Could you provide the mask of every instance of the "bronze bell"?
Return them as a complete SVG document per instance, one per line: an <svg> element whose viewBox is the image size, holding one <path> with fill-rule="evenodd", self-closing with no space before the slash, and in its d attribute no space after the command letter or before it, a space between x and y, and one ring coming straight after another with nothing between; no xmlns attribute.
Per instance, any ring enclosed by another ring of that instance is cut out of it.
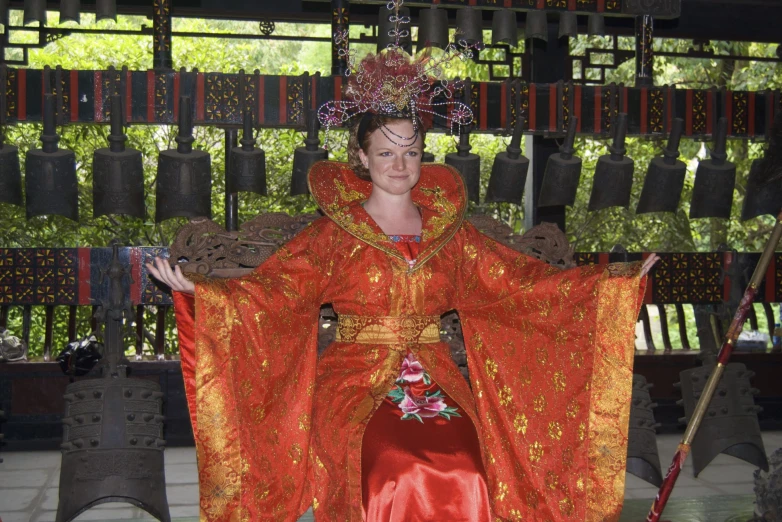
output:
<svg viewBox="0 0 782 522"><path fill-rule="evenodd" d="M23 20L24 25L35 22L39 22L41 27L45 26L47 21L46 4L46 0L24 0L23 9L24 9Z"/></svg>
<svg viewBox="0 0 782 522"><path fill-rule="evenodd" d="M656 438L656 429L661 425L655 421L653 410L658 404L652 402L649 391L654 385L647 383L645 376L633 373L632 380L632 389L628 435L628 443L626 467L628 472L658 487L662 484L663 480Z"/></svg>
<svg viewBox="0 0 782 522"><path fill-rule="evenodd" d="M26 157L26 209L28 218L40 215L60 215L78 222L78 186L76 173L75 154L71 151L57 148L59 137L56 133L55 122L55 95L45 93L44 97L43 132L41 136L42 148L28 151Z"/></svg>
<svg viewBox="0 0 782 522"><path fill-rule="evenodd" d="M578 34L578 24L577 15L573 12L567 11L563 11L560 15L558 38L561 38L565 36L572 37L576 37Z"/></svg>
<svg viewBox="0 0 782 522"><path fill-rule="evenodd" d="M96 0L96 21L100 21L106 19L110 19L116 22L117 18L117 9L116 0Z"/></svg>
<svg viewBox="0 0 782 522"><path fill-rule="evenodd" d="M158 172L156 186L156 223L175 217L211 217L211 159L208 153L193 149L192 123L190 98L184 96L179 99L179 130L176 138L177 148L161 152L158 161Z"/></svg>
<svg viewBox="0 0 782 522"><path fill-rule="evenodd" d="M470 153L471 147L469 140L469 131L464 131L460 136L460 140L457 148L457 152L446 154L445 159L445 163L454 167L460 172L467 190L468 199L478 203L480 198L480 156L476 154Z"/></svg>
<svg viewBox="0 0 782 522"><path fill-rule="evenodd" d="M486 202L505 202L521 204L529 166L529 160L521 154L521 139L525 121L524 117L520 116L514 129L511 141L506 151L496 155L493 166L486 197Z"/></svg>
<svg viewBox="0 0 782 522"><path fill-rule="evenodd" d="M736 173L736 166L727 160L726 148L727 128L727 118L720 117L714 137L714 147L711 152L711 159L699 163L695 177L689 215L690 219L711 217L720 218L729 218L731 212Z"/></svg>
<svg viewBox="0 0 782 522"><path fill-rule="evenodd" d="M308 114L307 127L307 134L304 147L299 147L294 151L293 168L291 186L291 195L300 195L309 194L308 179L308 173L313 164L319 161L327 159L328 155L327 151L319 146L320 142L318 137L319 121L315 110L310 110Z"/></svg>
<svg viewBox="0 0 782 522"><path fill-rule="evenodd" d="M518 33L516 12L509 9L500 9L493 12L492 27L492 44L495 45L503 43L516 47L518 44Z"/></svg>
<svg viewBox="0 0 782 522"><path fill-rule="evenodd" d="M542 10L527 11L525 30L525 39L535 38L547 42L548 36L548 25L546 12Z"/></svg>
<svg viewBox="0 0 782 522"><path fill-rule="evenodd" d="M101 281L108 279L108 297L93 300L97 306L94 320L102 325L103 353L100 364L92 373L67 386L64 396L63 437L58 502L56 522L69 522L90 508L107 502L125 502L140 507L162 522L171 521L165 485L164 450L166 443L164 437L163 394L158 383L142 378L128 378L129 362L125 356L124 330L130 328L136 310L125 288L133 284L130 266L125 266L119 261L118 248L115 242L111 264L107 268L100 267Z"/></svg>
<svg viewBox="0 0 782 522"><path fill-rule="evenodd" d="M93 157L93 217L111 214L123 214L141 219L145 218L144 178L142 156L141 152L124 146L127 139L123 132L122 97L114 94L111 98L111 132L108 138L110 144L109 148L95 149Z"/></svg>
<svg viewBox="0 0 782 522"><path fill-rule="evenodd" d="M764 164L762 159L756 159L752 163L746 187L746 191L742 208L741 220L745 221L761 215L777 216L782 207L782 166L778 166L778 174L774 177L769 178L763 175Z"/></svg>
<svg viewBox="0 0 782 522"><path fill-rule="evenodd" d="M396 24L392 21L395 15L394 9L388 9L387 5L382 5L379 11L377 41L376 51L379 52L396 42L397 37L394 33ZM410 28L410 24L399 24L399 46L411 55L412 53L412 42ZM410 16L409 8L405 7L401 7L398 14L399 18L403 18L409 20Z"/></svg>
<svg viewBox="0 0 782 522"><path fill-rule="evenodd" d="M423 9L419 11L419 25L417 49L419 51L426 47L432 46L444 49L449 43L448 18L446 10L439 9L434 5L428 9Z"/></svg>
<svg viewBox="0 0 782 522"><path fill-rule="evenodd" d="M243 137L241 141L241 147L234 147L231 151L230 169L226 179L226 192L231 193L243 191L256 193L263 196L267 195L266 178L266 169L265 152L256 147L256 141L253 135L252 111L245 111L243 123Z"/></svg>
<svg viewBox="0 0 782 522"><path fill-rule="evenodd" d="M60 5L60 16L59 20L61 24L70 21L80 24L80 18L81 0L61 0Z"/></svg>
<svg viewBox="0 0 782 522"><path fill-rule="evenodd" d="M0 203L5 203L22 206L21 173L17 147L5 144L3 138L2 133L0 133Z"/></svg>
<svg viewBox="0 0 782 522"><path fill-rule="evenodd" d="M538 201L538 207L573 205L576 197L582 166L581 158L574 156L574 144L578 120L578 117L570 117L566 138L558 154L552 154L547 161Z"/></svg>
<svg viewBox="0 0 782 522"><path fill-rule="evenodd" d="M686 165L678 159L679 153L678 149L684 126L684 120L676 117L673 122L670 136L666 147L663 152L663 156L654 158L650 163L644 183L636 213L639 214L653 212L677 212L686 173Z"/></svg>
<svg viewBox="0 0 782 522"><path fill-rule="evenodd" d="M765 214L776 216L782 206L780 198L782 191L782 112L778 112L769 136L769 142L763 158L753 161L747 183L741 219L746 220Z"/></svg>
<svg viewBox="0 0 782 522"><path fill-rule="evenodd" d="M588 210L594 211L615 206L627 207L630 201L634 167L633 160L625 156L625 140L627 129L627 113L620 113L617 117L614 127L614 137L613 144L609 148L610 154L601 156L598 160Z"/></svg>
<svg viewBox="0 0 782 522"><path fill-rule="evenodd" d="M457 10L456 19L456 26L457 32L455 37L457 41L463 40L469 44L483 43L482 18L481 11L470 7L466 7L461 9Z"/></svg>
<svg viewBox="0 0 782 522"><path fill-rule="evenodd" d="M9 19L9 6L10 0L0 0L0 25L7 26Z"/></svg>
<svg viewBox="0 0 782 522"><path fill-rule="evenodd" d="M588 15L588 36L606 36L605 19L603 15L598 13L592 13Z"/></svg>
<svg viewBox="0 0 782 522"><path fill-rule="evenodd" d="M767 471L769 468L757 415L763 408L755 405L754 396L760 392L751 386L750 380L755 373L747 370L745 365L740 363L728 363L705 413L701 424L692 442L691 449L694 474L696 478L718 454L722 453L736 457ZM673 385L681 389L682 399L676 403L684 406L685 416L678 420L683 423L688 422L694 413L698 400L703 392L709 376L716 364L704 357L703 366L697 367L680 372L681 381Z"/></svg>
<svg viewBox="0 0 782 522"><path fill-rule="evenodd" d="M22 186L20 164L18 154L18 147L9 145L4 142L6 117L7 112L6 105L6 94L4 88L0 94L0 203L7 203L19 206L22 206ZM0 63L0 85L5 85L7 72L6 65Z"/></svg>

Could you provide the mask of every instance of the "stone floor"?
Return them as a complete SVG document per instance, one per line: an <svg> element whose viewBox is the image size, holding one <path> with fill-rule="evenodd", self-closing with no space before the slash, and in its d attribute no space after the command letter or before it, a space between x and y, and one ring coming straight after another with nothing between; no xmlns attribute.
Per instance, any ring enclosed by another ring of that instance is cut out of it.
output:
<svg viewBox="0 0 782 522"><path fill-rule="evenodd" d="M676 485L665 518L673 521L700 522L746 521L752 511L754 466L726 455L719 455L696 479L688 462ZM60 452L53 451L2 453L4 461L0 466L0 522L54 522L57 507L60 459ZM177 522L194 522L198 520L198 490L194 448L170 448L165 451L167 494L172 518ZM658 489L629 474L626 481L625 504L622 521L642 521ZM94 507L75 519L79 521L154 520L142 510L127 504L109 503ZM679 440L679 435L660 435L657 440L663 468L667 468ZM763 437L767 455L782 447L782 432L764 432ZM299 521L312 521L311 513L307 512Z"/></svg>

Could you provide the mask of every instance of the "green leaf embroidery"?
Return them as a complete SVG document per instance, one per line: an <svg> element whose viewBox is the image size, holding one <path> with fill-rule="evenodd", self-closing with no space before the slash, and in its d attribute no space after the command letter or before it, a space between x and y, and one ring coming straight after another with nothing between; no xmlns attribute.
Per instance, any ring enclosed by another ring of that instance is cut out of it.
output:
<svg viewBox="0 0 782 522"><path fill-rule="evenodd" d="M419 422L423 424L423 421L419 414L412 413L414 414L405 413L401 418L401 420L410 420L414 419L419 421Z"/></svg>
<svg viewBox="0 0 782 522"><path fill-rule="evenodd" d="M452 416L461 417L461 416L458 412L458 408L449 406L439 414L447 413L447 414Z"/></svg>
<svg viewBox="0 0 782 522"><path fill-rule="evenodd" d="M404 391L401 387L397 385L396 387L389 391L388 396L391 398L393 402L398 403L403 400L405 396Z"/></svg>

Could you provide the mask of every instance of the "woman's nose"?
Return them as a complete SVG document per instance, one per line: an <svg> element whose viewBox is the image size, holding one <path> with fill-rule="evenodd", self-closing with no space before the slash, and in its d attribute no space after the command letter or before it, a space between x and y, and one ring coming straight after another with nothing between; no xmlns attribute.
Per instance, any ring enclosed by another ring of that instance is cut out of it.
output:
<svg viewBox="0 0 782 522"><path fill-rule="evenodd" d="M396 156L394 160L393 166L395 170L404 170L405 166L405 161L403 157L399 156Z"/></svg>

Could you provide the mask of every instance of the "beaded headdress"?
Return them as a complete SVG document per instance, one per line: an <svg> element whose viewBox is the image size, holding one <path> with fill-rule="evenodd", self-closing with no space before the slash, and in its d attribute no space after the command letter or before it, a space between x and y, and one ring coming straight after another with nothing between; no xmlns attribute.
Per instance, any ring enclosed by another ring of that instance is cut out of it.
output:
<svg viewBox="0 0 782 522"><path fill-rule="evenodd" d="M453 100L454 92L462 88L462 82L442 79L443 71L456 57L465 60L472 57L473 50L478 48L478 44L469 44L464 41L449 44L442 55L435 59L429 51L414 59L399 45L400 40L409 36L410 17L399 15L403 0L390 0L386 7L392 14L388 20L394 24L389 33L394 42L377 54L369 54L356 64L355 50L346 51L347 46L340 45L348 38L347 31L335 33L334 40L340 49L340 56L346 59L349 68L344 75L348 78L344 101L328 101L318 109L319 122L326 130L326 148L328 144L328 132L331 127L344 125L356 116L368 113L378 115L412 119L415 134L405 137L392 133L399 143L386 134L391 141L401 146L413 145L418 134L418 125L420 121L438 118L443 118L452 132L458 133L473 120L472 111L466 104ZM445 108L444 115L437 111L438 107Z"/></svg>

